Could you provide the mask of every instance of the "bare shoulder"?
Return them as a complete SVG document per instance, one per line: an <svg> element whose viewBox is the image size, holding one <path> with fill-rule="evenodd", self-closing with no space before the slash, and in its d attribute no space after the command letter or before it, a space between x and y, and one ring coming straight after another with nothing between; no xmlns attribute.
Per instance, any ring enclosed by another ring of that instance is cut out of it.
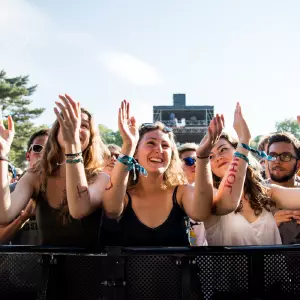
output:
<svg viewBox="0 0 300 300"><path fill-rule="evenodd" d="M176 196L177 200L177 201L181 206L183 199L185 199L191 197L193 197L194 193L194 186L189 184L184 184L186 185L179 185L178 188Z"/></svg>

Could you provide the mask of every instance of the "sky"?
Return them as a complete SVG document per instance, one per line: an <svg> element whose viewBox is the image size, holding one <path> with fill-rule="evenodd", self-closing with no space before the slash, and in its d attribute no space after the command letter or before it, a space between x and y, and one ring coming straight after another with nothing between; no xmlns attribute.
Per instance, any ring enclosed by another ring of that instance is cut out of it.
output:
<svg viewBox="0 0 300 300"><path fill-rule="evenodd" d="M174 0L112 0L108 1L90 0L80 1L0 0L0 69L4 69L9 77L29 74L31 84L38 84L37 92L32 95L32 107L45 107L45 112L35 122L39 124L52 124L55 119L53 108L59 94L67 93L93 113L97 122L117 131L117 117L119 105L124 98L130 101L133 114L139 123L152 122L152 105L173 105L173 93L185 93L187 105L214 105L216 113L224 113L227 130L232 131L234 105L239 101L253 137L260 134L266 134L275 130L275 122L288 118L296 118L300 96L300 1L264 0L243 1L239 0L188 0L184 1Z"/></svg>

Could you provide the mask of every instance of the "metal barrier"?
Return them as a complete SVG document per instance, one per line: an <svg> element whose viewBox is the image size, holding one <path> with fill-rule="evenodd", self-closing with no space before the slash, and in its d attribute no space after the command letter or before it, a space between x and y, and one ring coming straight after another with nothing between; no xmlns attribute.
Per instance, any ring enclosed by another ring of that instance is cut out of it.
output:
<svg viewBox="0 0 300 300"><path fill-rule="evenodd" d="M160 299L189 299L194 300L203 299L207 300L220 299L300 299L300 246L253 247L207 247L185 248L108 248L106 252L91 253L83 249L34 247L26 246L0 246L0 299L37 299L41 300L64 299L104 300L109 299L151 300Z"/></svg>

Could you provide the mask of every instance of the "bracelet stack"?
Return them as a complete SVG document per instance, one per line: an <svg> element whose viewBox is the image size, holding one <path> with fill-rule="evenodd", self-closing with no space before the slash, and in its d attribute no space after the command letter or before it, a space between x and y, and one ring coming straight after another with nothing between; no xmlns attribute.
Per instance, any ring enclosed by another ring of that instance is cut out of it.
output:
<svg viewBox="0 0 300 300"><path fill-rule="evenodd" d="M65 154L66 160L65 162L70 164L83 163L83 161L82 152L78 152L80 153L75 153Z"/></svg>

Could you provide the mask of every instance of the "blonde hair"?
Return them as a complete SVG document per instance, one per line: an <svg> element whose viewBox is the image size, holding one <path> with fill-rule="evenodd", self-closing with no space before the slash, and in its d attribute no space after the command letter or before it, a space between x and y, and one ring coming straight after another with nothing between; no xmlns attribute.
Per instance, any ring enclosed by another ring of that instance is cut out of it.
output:
<svg viewBox="0 0 300 300"><path fill-rule="evenodd" d="M175 141L174 134L172 131L165 131L166 127L163 123L158 121L153 124L149 128L141 126L139 132L140 132L139 139L136 149L137 153L140 142L145 134L148 132L156 130L160 130L167 134L171 142L171 147L172 151L171 160L169 165L163 175L163 181L162 188L173 188L179 185L187 184L187 180L181 166L181 163ZM135 181L133 179L133 171L131 171L129 175L129 179L127 189L132 189L138 182L139 178L139 174L137 172L137 177Z"/></svg>
<svg viewBox="0 0 300 300"><path fill-rule="evenodd" d="M181 145L178 148L179 157L181 158L181 156L184 152L189 151L196 151L198 147L199 146L195 143L185 143Z"/></svg>

